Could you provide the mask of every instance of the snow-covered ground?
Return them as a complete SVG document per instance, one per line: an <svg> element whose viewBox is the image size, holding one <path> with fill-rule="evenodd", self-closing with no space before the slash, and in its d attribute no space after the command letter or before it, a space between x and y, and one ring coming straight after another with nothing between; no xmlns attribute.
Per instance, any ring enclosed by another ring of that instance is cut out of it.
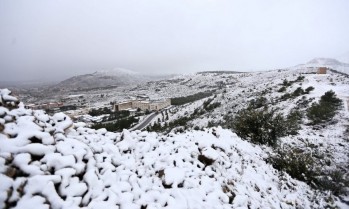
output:
<svg viewBox="0 0 349 209"><path fill-rule="evenodd" d="M95 130L84 127L84 123L73 123L69 117L61 113L50 116L41 111L27 110L16 98L9 95L10 91L3 89L0 93L0 208L54 208L177 208L324 208L328 205L340 204L336 197L312 189L304 183L293 179L289 176L274 169L264 161L268 154L260 147L243 140L230 131L218 127L197 131L190 131L180 134L161 135L161 134L136 131L132 132L125 130L121 133L110 133L103 129Z"/></svg>

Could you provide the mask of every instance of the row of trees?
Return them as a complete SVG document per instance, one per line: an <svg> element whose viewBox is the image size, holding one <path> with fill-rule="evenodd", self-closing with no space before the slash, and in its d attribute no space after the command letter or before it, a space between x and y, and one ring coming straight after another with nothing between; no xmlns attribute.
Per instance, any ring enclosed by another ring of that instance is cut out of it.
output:
<svg viewBox="0 0 349 209"><path fill-rule="evenodd" d="M191 95L185 97L181 97L171 98L171 104L174 105L181 105L193 102L210 96L214 93L210 91L206 92L201 92Z"/></svg>
<svg viewBox="0 0 349 209"><path fill-rule="evenodd" d="M127 129L131 127L132 125L133 124L138 122L138 119L134 117L131 116L131 117L122 118L122 119L115 121L117 122L109 123L98 123L91 126L91 128L96 129L105 128L109 131L116 132L120 132L124 129Z"/></svg>

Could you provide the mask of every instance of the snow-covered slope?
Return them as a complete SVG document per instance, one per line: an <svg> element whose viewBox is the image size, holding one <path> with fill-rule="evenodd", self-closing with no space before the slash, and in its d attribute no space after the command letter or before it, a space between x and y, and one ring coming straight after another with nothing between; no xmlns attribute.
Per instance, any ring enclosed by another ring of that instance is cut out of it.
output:
<svg viewBox="0 0 349 209"><path fill-rule="evenodd" d="M317 191L312 190L309 186L273 169L265 160L267 153L257 146L242 140L230 131L219 128L212 128L201 131L192 131L179 134L162 135L138 131L134 132L110 133L103 129L93 130L85 127L82 123L74 124L69 117L61 113L50 116L41 111L33 111L25 108L7 89L2 89L0 95L0 208L85 208L211 208L324 208L328 204L334 203L332 197Z"/></svg>
<svg viewBox="0 0 349 209"><path fill-rule="evenodd" d="M247 108L250 102L263 98L267 102L259 108L261 109L265 107L274 110L285 117L289 115L291 111L299 111L303 118L296 124L300 127L298 133L287 135L278 139L279 146L274 151L280 149L284 151L291 150L298 150L313 156L315 164L309 167L315 170L321 171L315 175L322 178L330 178L327 174L333 172L342 173L344 182L348 180L349 162L349 143L348 139L349 123L349 77L343 74L330 71L323 75L314 73L316 70L304 67L296 69L276 70L264 72L259 72L243 73L232 75L225 81L226 74L209 73L204 78L197 75L189 76L181 82L186 85L190 82L197 86L213 83L216 81L223 81L225 85L220 89L217 85L215 94L207 98L180 106L176 106L154 120L153 124L160 123L163 128L159 131L169 132L172 128L172 132L197 129L220 125L226 128L233 128L234 118L240 110ZM311 125L307 113L312 104L320 100L320 97L329 91L333 91L336 95L343 103L333 119L328 123L317 125ZM304 90L310 88L314 88L312 91L298 95L294 94L299 89ZM204 103L215 104L219 104L212 109L204 107ZM336 185L345 185L347 192L349 183L339 183ZM167 124L181 124L181 126L174 127ZM289 86L285 87L284 83L292 82ZM348 201L348 192L346 194L344 198ZM226 83L233 80L231 84ZM160 130L155 127L153 130ZM180 120L184 118L184 123ZM167 88L171 88L169 84ZM213 90L215 86L211 86Z"/></svg>

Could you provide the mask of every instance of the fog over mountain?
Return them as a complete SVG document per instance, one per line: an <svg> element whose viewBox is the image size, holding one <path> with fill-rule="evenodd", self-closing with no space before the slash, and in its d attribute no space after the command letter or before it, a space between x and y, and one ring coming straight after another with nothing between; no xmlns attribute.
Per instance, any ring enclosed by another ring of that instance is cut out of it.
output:
<svg viewBox="0 0 349 209"><path fill-rule="evenodd" d="M74 76L61 82L54 87L57 87L70 90L75 89L88 89L101 87L114 86L124 86L144 83L148 81L164 79L171 76L157 75L148 75L142 74L134 71L118 68L109 70L97 71L91 74L86 74Z"/></svg>
<svg viewBox="0 0 349 209"><path fill-rule="evenodd" d="M92 73L104 69L123 68L145 73L180 73L213 70L229 70L242 71L261 70L291 66L297 63L303 63L315 57L324 57L335 58L349 50L349 30L347 26L349 1L343 0L328 1L324 0L287 1L268 0L264 1L254 0L221 0L217 1L205 0L195 0L191 1L179 0L174 1L152 0L146 2L133 0L127 1L118 0L98 2L90 0L62 1L39 0L31 1L20 0L16 1L5 0L0 3L0 68L3 76L0 80L62 80L76 75Z"/></svg>
<svg viewBox="0 0 349 209"><path fill-rule="evenodd" d="M340 61L345 63L349 63L349 51L336 57L336 59Z"/></svg>

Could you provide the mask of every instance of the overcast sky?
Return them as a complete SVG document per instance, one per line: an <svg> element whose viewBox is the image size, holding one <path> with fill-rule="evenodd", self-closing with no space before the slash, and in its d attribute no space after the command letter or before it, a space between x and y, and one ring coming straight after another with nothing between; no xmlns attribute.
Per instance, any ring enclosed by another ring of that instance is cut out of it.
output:
<svg viewBox="0 0 349 209"><path fill-rule="evenodd" d="M270 69L291 66L305 62L315 57L337 57L349 51L349 0L211 0L40 0L0 0L0 80L12 80L33 79L39 74L43 77L58 79L78 74L119 67L147 73L180 73L210 70L233 70L244 71Z"/></svg>

